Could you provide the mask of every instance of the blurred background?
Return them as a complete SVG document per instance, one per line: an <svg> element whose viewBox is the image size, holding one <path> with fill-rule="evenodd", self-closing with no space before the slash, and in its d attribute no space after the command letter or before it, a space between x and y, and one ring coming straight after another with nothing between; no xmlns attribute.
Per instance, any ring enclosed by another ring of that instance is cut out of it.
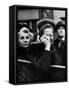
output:
<svg viewBox="0 0 69 90"><path fill-rule="evenodd" d="M20 9L20 7L17 11L17 26L20 27L18 26L23 25L24 22L26 24L33 30L34 36L35 34L34 41L36 41L37 33L38 35L37 22L41 19L50 19L54 20L54 22L55 24L60 21L62 21L65 25L66 20L65 22L66 18L66 16L65 12L66 14L65 10L60 10L62 9L58 10L55 10L51 8L52 9L41 8L43 9ZM56 39L57 35L55 32L55 37Z"/></svg>

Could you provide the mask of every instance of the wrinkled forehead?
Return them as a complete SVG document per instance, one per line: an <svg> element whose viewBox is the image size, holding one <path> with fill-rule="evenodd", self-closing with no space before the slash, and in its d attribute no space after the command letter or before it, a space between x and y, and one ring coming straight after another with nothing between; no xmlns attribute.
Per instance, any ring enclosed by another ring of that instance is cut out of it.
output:
<svg viewBox="0 0 69 90"><path fill-rule="evenodd" d="M30 36L29 33L27 33L23 32L19 34L19 37L27 37L28 36L29 37Z"/></svg>
<svg viewBox="0 0 69 90"><path fill-rule="evenodd" d="M53 29L51 28L45 28L44 30L44 34L53 34Z"/></svg>

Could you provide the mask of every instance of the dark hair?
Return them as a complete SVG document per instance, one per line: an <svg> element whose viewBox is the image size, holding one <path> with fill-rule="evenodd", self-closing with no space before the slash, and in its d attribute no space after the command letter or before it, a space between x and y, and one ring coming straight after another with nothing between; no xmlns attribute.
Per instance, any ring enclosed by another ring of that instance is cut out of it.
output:
<svg viewBox="0 0 69 90"><path fill-rule="evenodd" d="M24 27L28 28L30 32L34 32L33 31L26 23L20 24L19 22L17 25L17 33L18 33L20 29Z"/></svg>
<svg viewBox="0 0 69 90"><path fill-rule="evenodd" d="M66 31L66 28L65 23L64 25L62 21L60 21L56 24L56 29L55 30L57 33L58 28L62 26L63 27L64 27Z"/></svg>

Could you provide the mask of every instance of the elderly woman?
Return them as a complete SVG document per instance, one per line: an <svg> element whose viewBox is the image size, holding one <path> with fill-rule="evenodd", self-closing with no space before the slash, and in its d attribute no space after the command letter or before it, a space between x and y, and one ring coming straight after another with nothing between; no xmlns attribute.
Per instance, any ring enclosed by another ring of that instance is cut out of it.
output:
<svg viewBox="0 0 69 90"><path fill-rule="evenodd" d="M33 68L31 64L31 59L33 55L33 50L32 52L33 48L31 44L32 40L33 40L34 34L33 34L31 29L26 25L23 25L22 29L21 27L18 33L17 34L18 38L17 49L17 82L27 82L33 80L33 74L32 69L33 71L32 67Z"/></svg>
<svg viewBox="0 0 69 90"><path fill-rule="evenodd" d="M53 60L55 60L55 53L54 53L53 40L54 40L54 30L55 30L55 24L53 20L50 20L50 19L43 19L38 22L39 36L38 36L38 39L37 39L40 44L44 45L44 47L45 49L44 49L44 53L45 51L49 53L46 53L47 56L49 56L49 58L45 57L46 58L45 61L43 61L45 63L45 66L48 66L46 72L45 72L45 78L46 78L46 81L50 81L51 80L51 77L50 76L51 73L50 73L50 68L51 68L50 66L51 66L51 63ZM48 60L48 61L47 60ZM47 61L47 62L46 61ZM45 62L46 62L46 63ZM46 67L45 67L46 68ZM43 77L44 77L44 76Z"/></svg>

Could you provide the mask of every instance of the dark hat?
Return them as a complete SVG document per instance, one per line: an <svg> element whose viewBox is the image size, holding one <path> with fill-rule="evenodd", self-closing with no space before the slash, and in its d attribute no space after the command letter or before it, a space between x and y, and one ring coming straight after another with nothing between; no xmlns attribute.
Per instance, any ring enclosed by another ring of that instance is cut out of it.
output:
<svg viewBox="0 0 69 90"><path fill-rule="evenodd" d="M61 20L65 21L66 19L66 17L60 17Z"/></svg>
<svg viewBox="0 0 69 90"><path fill-rule="evenodd" d="M61 28L61 26L65 28L65 24L61 21L59 21L56 25L56 32L60 26Z"/></svg>
<svg viewBox="0 0 69 90"><path fill-rule="evenodd" d="M42 20L38 21L37 26L39 30L39 34L42 33L45 28L52 27L54 30L55 28L55 24L53 20L49 19L40 19Z"/></svg>
<svg viewBox="0 0 69 90"><path fill-rule="evenodd" d="M39 30L41 30L45 28L46 28L47 24L49 27L49 25L53 27L54 28L55 28L55 24L53 20L49 19L40 19L42 20L38 21L37 26Z"/></svg>

